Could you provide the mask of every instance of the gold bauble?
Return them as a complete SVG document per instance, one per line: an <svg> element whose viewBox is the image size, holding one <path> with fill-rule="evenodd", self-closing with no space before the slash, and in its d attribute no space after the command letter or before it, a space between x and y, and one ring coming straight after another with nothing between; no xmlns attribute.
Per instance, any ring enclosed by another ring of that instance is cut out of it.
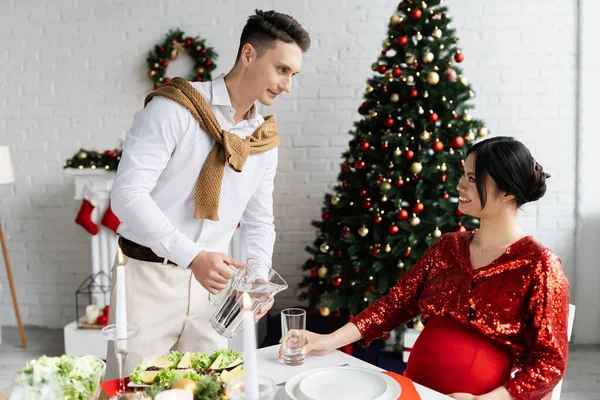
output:
<svg viewBox="0 0 600 400"><path fill-rule="evenodd" d="M427 76L427 82L431 85L436 85L439 83L440 77L438 73L433 71L431 72L429 72Z"/></svg>
<svg viewBox="0 0 600 400"><path fill-rule="evenodd" d="M407 83L413 83L414 81L414 77L411 75L410 75L406 77Z"/></svg>
<svg viewBox="0 0 600 400"><path fill-rule="evenodd" d="M388 49L391 45L390 41L389 40L385 40L382 45L382 46L384 49Z"/></svg>
<svg viewBox="0 0 600 400"><path fill-rule="evenodd" d="M152 66L155 68L159 68L161 66L157 63L156 63Z"/></svg>
<svg viewBox="0 0 600 400"><path fill-rule="evenodd" d="M354 164L355 160L353 156L349 156L347 160L348 163L350 164Z"/></svg>
<svg viewBox="0 0 600 400"><path fill-rule="evenodd" d="M459 81L465 86L469 85L468 84L468 79L466 77L462 76L460 76Z"/></svg>
<svg viewBox="0 0 600 400"><path fill-rule="evenodd" d="M322 236L322 232L318 230L315 232L315 234L316 238L320 238Z"/></svg>
<svg viewBox="0 0 600 400"><path fill-rule="evenodd" d="M196 70L197 73L199 74L203 74L204 72L204 68L202 67L198 67Z"/></svg>
<svg viewBox="0 0 600 400"><path fill-rule="evenodd" d="M371 69L374 71L377 71L379 67L379 64L376 62L371 65Z"/></svg>
<svg viewBox="0 0 600 400"><path fill-rule="evenodd" d="M151 77L155 76L156 72L157 71L151 70L148 73L148 77L153 78Z"/></svg>
<svg viewBox="0 0 600 400"><path fill-rule="evenodd" d="M410 222L411 226L415 227L419 225L420 224L420 220L419 218L415 216L416 217L411 218L409 222Z"/></svg>
<svg viewBox="0 0 600 400"><path fill-rule="evenodd" d="M390 245L388 244L387 243L384 249L385 252L388 253L392 251L390 250L392 250Z"/></svg>
<svg viewBox="0 0 600 400"><path fill-rule="evenodd" d="M442 232L437 228L436 228L433 233L433 235L435 238L439 238L442 234Z"/></svg>
<svg viewBox="0 0 600 400"><path fill-rule="evenodd" d="M397 14L393 14L390 19L390 23L393 25L396 25L402 21L402 17L401 17Z"/></svg>
<svg viewBox="0 0 600 400"><path fill-rule="evenodd" d="M323 242L325 243L322 243L320 247L320 251L323 253L327 253L329 250L329 246L327 242Z"/></svg>
<svg viewBox="0 0 600 400"><path fill-rule="evenodd" d="M181 378L183 379L179 379L173 383L171 389L181 389L192 393L194 395L198 388L196 382L190 379L186 378Z"/></svg>
<svg viewBox="0 0 600 400"><path fill-rule="evenodd" d="M402 153L400 148L398 146L394 151L394 153L393 151L394 156L400 156Z"/></svg>
<svg viewBox="0 0 600 400"><path fill-rule="evenodd" d="M483 127L478 130L478 136L483 137L487 135L489 134L487 133L489 133L487 128Z"/></svg>
<svg viewBox="0 0 600 400"><path fill-rule="evenodd" d="M319 277L321 278L325 278L327 275L328 270L327 267L323 266L321 266L318 270L317 272Z"/></svg>
<svg viewBox="0 0 600 400"><path fill-rule="evenodd" d="M367 227L363 225L360 229L359 227L358 233L361 237L365 237L369 232L369 231Z"/></svg>
<svg viewBox="0 0 600 400"><path fill-rule="evenodd" d="M388 199L387 196L383 195L381 199L382 202L387 202Z"/></svg>
<svg viewBox="0 0 600 400"><path fill-rule="evenodd" d="M393 78L393 76L392 71L387 71L384 73L384 77L389 80L392 80Z"/></svg>
<svg viewBox="0 0 600 400"><path fill-rule="evenodd" d="M417 162L413 162L410 167L410 171L414 174L419 174L422 170L423 167L421 163Z"/></svg>
<svg viewBox="0 0 600 400"><path fill-rule="evenodd" d="M370 85L368 85L365 90L365 93L368 94L372 93L374 90L374 88Z"/></svg>
<svg viewBox="0 0 600 400"><path fill-rule="evenodd" d="M424 110L420 105L418 109L418 114L422 115L423 113L424 115Z"/></svg>
<svg viewBox="0 0 600 400"><path fill-rule="evenodd" d="M415 60L414 56L410 53L407 53L405 60L407 64L413 64Z"/></svg>
<svg viewBox="0 0 600 400"><path fill-rule="evenodd" d="M441 171L443 172L447 171L447 167L445 163L443 163L440 168Z"/></svg>
<svg viewBox="0 0 600 400"><path fill-rule="evenodd" d="M369 114L370 118L376 118L378 115L377 111L376 111L372 109L373 110L369 110Z"/></svg>
<svg viewBox="0 0 600 400"><path fill-rule="evenodd" d="M475 134L474 136L473 132L469 132L469 135L468 133L467 137L469 141L473 141L475 138Z"/></svg>
<svg viewBox="0 0 600 400"><path fill-rule="evenodd" d="M391 184L388 182L382 182L380 186L381 190L390 190L391 188Z"/></svg>
<svg viewBox="0 0 600 400"><path fill-rule="evenodd" d="M159 82L163 82L164 78L163 80L163 77L159 77L158 81L159 79Z"/></svg>
<svg viewBox="0 0 600 400"><path fill-rule="evenodd" d="M469 89L469 93L468 93L470 98L473 98L475 95L474 91L470 90Z"/></svg>
<svg viewBox="0 0 600 400"><path fill-rule="evenodd" d="M334 195L331 199L331 204L333 205L337 205L339 203L340 199L340 197L336 195Z"/></svg>
<svg viewBox="0 0 600 400"><path fill-rule="evenodd" d="M397 267L400 268L404 268L404 264L405 265L402 261L400 261L397 263Z"/></svg>
<svg viewBox="0 0 600 400"><path fill-rule="evenodd" d="M397 93L393 93L390 98L390 100L392 103L396 103L399 102L400 98L398 94Z"/></svg>
<svg viewBox="0 0 600 400"><path fill-rule="evenodd" d="M86 159L88 157L88 153L84 151L80 151L77 155L77 158L80 159Z"/></svg>
<svg viewBox="0 0 600 400"><path fill-rule="evenodd" d="M200 51L202 49L201 46L202 45L197 45L195 49L196 51Z"/></svg>
<svg viewBox="0 0 600 400"><path fill-rule="evenodd" d="M428 92L426 91L424 91L423 96L424 98L428 98L429 96Z"/></svg>
<svg viewBox="0 0 600 400"><path fill-rule="evenodd" d="M329 316L331 312L329 308L327 307L321 307L320 310L320 314L324 317L325 317Z"/></svg>
<svg viewBox="0 0 600 400"><path fill-rule="evenodd" d="M442 31L438 28L435 28L431 35L433 37L437 39L440 39L442 35Z"/></svg>
<svg viewBox="0 0 600 400"><path fill-rule="evenodd" d="M431 138L431 134L427 131L423 131L420 136L420 138L423 142L427 143L429 142Z"/></svg>
<svg viewBox="0 0 600 400"><path fill-rule="evenodd" d="M415 39L418 41L421 41L423 38L422 34L419 32L415 35Z"/></svg>
<svg viewBox="0 0 600 400"><path fill-rule="evenodd" d="M423 55L422 60L424 61L422 62L428 63L432 62L434 59L434 55L430 51L426 51Z"/></svg>
<svg viewBox="0 0 600 400"><path fill-rule="evenodd" d="M463 121L468 122L472 120L472 118L471 114L466 111L465 111L462 117Z"/></svg>
<svg viewBox="0 0 600 400"><path fill-rule="evenodd" d="M422 8L425 9L429 6L423 1L421 5Z"/></svg>

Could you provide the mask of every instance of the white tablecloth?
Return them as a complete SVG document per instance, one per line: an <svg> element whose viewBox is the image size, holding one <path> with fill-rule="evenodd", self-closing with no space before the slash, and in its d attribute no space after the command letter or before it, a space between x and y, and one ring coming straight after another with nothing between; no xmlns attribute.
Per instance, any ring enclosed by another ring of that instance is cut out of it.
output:
<svg viewBox="0 0 600 400"><path fill-rule="evenodd" d="M257 355L259 370L259 375L273 380L276 384L285 382L296 374L309 370L326 367L333 367L348 363L350 366L357 367L367 368L379 371L383 371L382 369L339 351L334 351L324 356L307 356L305 362L299 366L286 366L278 357L279 345L258 349ZM422 400L448 400L448 397L437 392L415 383L415 386ZM276 400L290 400L290 398L285 392L285 386L278 386L278 391L276 396Z"/></svg>

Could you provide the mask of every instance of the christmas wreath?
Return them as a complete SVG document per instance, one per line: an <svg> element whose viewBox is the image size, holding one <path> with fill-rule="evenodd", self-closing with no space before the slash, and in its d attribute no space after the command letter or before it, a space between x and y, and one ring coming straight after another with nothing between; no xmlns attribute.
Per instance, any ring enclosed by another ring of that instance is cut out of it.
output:
<svg viewBox="0 0 600 400"><path fill-rule="evenodd" d="M217 57L217 55L212 48L205 46L205 41L198 38L186 37L183 31L177 29L169 31L164 42L155 46L153 51L150 52L147 59L148 69L149 67L148 76L154 83L155 88L170 82L170 78L166 76L166 70L169 64L169 60L174 60L186 53L194 60L194 70L187 79L193 81L204 81L211 80L211 76L210 72L216 68L214 61Z"/></svg>

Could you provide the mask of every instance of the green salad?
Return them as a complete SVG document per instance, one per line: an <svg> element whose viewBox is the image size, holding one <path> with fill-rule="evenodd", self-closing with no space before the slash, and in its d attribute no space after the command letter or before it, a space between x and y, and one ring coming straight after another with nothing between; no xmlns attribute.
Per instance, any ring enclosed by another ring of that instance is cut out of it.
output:
<svg viewBox="0 0 600 400"><path fill-rule="evenodd" d="M34 382L42 380L50 375L57 377L64 394L64 399L71 400L85 400L89 398L95 399L105 370L105 366L104 362L93 356L82 356L64 355L59 357L51 357L43 356L36 360L29 361L23 369L18 372L19 376L28 376L33 377Z"/></svg>

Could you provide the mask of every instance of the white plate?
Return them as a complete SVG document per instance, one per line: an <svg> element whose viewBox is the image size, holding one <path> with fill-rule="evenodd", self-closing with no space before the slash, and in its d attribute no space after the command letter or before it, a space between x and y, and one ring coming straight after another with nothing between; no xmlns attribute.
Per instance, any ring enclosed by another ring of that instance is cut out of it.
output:
<svg viewBox="0 0 600 400"><path fill-rule="evenodd" d="M400 396L401 387L394 379L378 371L364 368L348 367L328 367L304 372L296 375L289 379L285 385L286 393L294 400L336 400L341 399L348 400L352 399L363 400L395 400Z"/></svg>

